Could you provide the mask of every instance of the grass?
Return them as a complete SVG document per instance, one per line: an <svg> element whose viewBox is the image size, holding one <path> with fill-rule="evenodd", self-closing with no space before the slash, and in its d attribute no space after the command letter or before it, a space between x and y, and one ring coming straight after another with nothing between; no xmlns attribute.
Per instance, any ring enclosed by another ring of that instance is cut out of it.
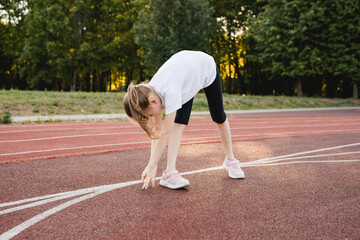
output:
<svg viewBox="0 0 360 240"><path fill-rule="evenodd" d="M125 93L117 93L113 92L103 93L75 92L32 91L6 90L0 90L0 114L7 112L13 116L33 116L62 115L97 114L101 113L105 114L120 113L125 113L121 103ZM224 106L226 110L272 109L299 108L344 107L360 107L360 99L343 99L337 98L333 99L304 97L268 96L244 96L224 94ZM194 100L193 107L193 111L208 111L206 98L203 93L199 93Z"/></svg>
<svg viewBox="0 0 360 240"><path fill-rule="evenodd" d="M360 107L360 99L342 99L338 98L332 99L325 98L303 97L272 96L246 96L232 95L224 94L223 98L224 104L224 108L227 110L242 110L265 109L278 109L301 108L311 108L334 107ZM193 108L196 111L207 111L208 109L205 94L198 94L195 98Z"/></svg>
<svg viewBox="0 0 360 240"><path fill-rule="evenodd" d="M41 91L27 91L9 90L11 91L1 90L0 93L0 112L6 111L11 113L12 116L34 116L57 115L69 115L90 114L105 113L107 114L123 112L121 102L124 93L98 93L76 92L63 92Z"/></svg>

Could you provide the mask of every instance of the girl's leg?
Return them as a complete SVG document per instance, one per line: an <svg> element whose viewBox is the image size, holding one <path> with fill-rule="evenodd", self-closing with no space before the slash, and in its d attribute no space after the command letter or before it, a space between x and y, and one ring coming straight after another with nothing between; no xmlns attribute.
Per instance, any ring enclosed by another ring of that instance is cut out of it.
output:
<svg viewBox="0 0 360 240"><path fill-rule="evenodd" d="M180 145L181 141L182 134L184 129L186 125L182 124L174 123L174 125L168 144L168 155L167 166L165 172L170 172L174 170L176 170L176 161Z"/></svg>
<svg viewBox="0 0 360 240"><path fill-rule="evenodd" d="M226 155L226 159L232 160L234 157L232 146L231 135L229 124L223 107L223 101L222 92L221 79L218 68L217 71L217 75L215 81L211 85L204 89L207 99L211 116L213 120L216 124L219 134L221 138Z"/></svg>
<svg viewBox="0 0 360 240"><path fill-rule="evenodd" d="M223 163L223 167L228 171L230 178L245 178L245 173L241 170L239 160L235 159L232 147L230 128L229 123L226 117L223 104L221 84L221 80L219 72L219 69L216 69L217 73L216 78L212 84L204 89L209 106L211 117L216 124L218 129L221 140L223 144L226 155L225 161Z"/></svg>
<svg viewBox="0 0 360 240"><path fill-rule="evenodd" d="M235 159L233 152L232 146L231 133L228 121L226 118L225 122L221 123L216 123L217 128L226 154L226 159L233 160L231 159Z"/></svg>
<svg viewBox="0 0 360 240"><path fill-rule="evenodd" d="M186 125L187 125L189 120L192 106L193 102L193 98L183 105L181 109L177 110L174 126L168 143L168 158L167 167L165 171L165 172L169 172L175 170L176 170L176 161L181 141L182 134Z"/></svg>
<svg viewBox="0 0 360 240"><path fill-rule="evenodd" d="M173 189L183 188L190 185L189 181L181 176L176 169L176 161L181 141L182 134L186 125L187 125L190 115L192 104L192 99L183 105L181 109L178 110L176 116L174 125L169 139L168 146L168 157L167 166L165 171L162 176L159 185Z"/></svg>
<svg viewBox="0 0 360 240"><path fill-rule="evenodd" d="M228 171L230 178L245 178L244 172L241 170L239 162L234 156L232 147L231 134L229 125L223 106L222 92L221 83L221 79L219 74L219 70L217 68L217 76L214 82L208 87L204 89L207 99L209 106L210 113L213 120L216 124L219 134L221 138L226 155L225 161L223 163L223 167Z"/></svg>

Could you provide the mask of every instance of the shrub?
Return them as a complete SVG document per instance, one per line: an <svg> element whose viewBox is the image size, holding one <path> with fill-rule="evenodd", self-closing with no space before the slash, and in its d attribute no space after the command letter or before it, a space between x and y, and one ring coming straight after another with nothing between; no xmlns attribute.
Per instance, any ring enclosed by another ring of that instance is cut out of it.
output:
<svg viewBox="0 0 360 240"><path fill-rule="evenodd" d="M2 114L0 118L0 123L5 124L10 124L12 122L11 119L11 113L9 112L6 112L2 113Z"/></svg>

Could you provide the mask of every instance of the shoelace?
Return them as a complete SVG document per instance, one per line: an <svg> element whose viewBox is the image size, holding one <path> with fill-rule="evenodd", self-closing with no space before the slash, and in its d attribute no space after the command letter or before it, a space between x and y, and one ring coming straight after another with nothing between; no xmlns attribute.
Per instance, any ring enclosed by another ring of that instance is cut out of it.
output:
<svg viewBox="0 0 360 240"><path fill-rule="evenodd" d="M240 169L239 162L240 161L227 161L231 163L226 165L230 167L231 166L235 169Z"/></svg>
<svg viewBox="0 0 360 240"><path fill-rule="evenodd" d="M184 181L185 179L178 173L174 173L168 176L168 177L170 181L176 181L174 182Z"/></svg>
<svg viewBox="0 0 360 240"><path fill-rule="evenodd" d="M170 176L176 179L182 179L183 177L178 173L174 173L169 176L170 178Z"/></svg>

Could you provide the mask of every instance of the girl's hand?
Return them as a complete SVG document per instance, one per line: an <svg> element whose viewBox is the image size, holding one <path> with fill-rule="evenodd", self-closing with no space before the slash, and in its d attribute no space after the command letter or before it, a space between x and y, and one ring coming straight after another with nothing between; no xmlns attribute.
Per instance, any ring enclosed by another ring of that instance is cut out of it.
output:
<svg viewBox="0 0 360 240"><path fill-rule="evenodd" d="M148 165L145 169L142 174L142 179L141 177L142 182L144 182L142 189L147 189L149 187L150 183L151 182L153 189L155 186L154 179L155 179L157 171L157 165L153 166Z"/></svg>

